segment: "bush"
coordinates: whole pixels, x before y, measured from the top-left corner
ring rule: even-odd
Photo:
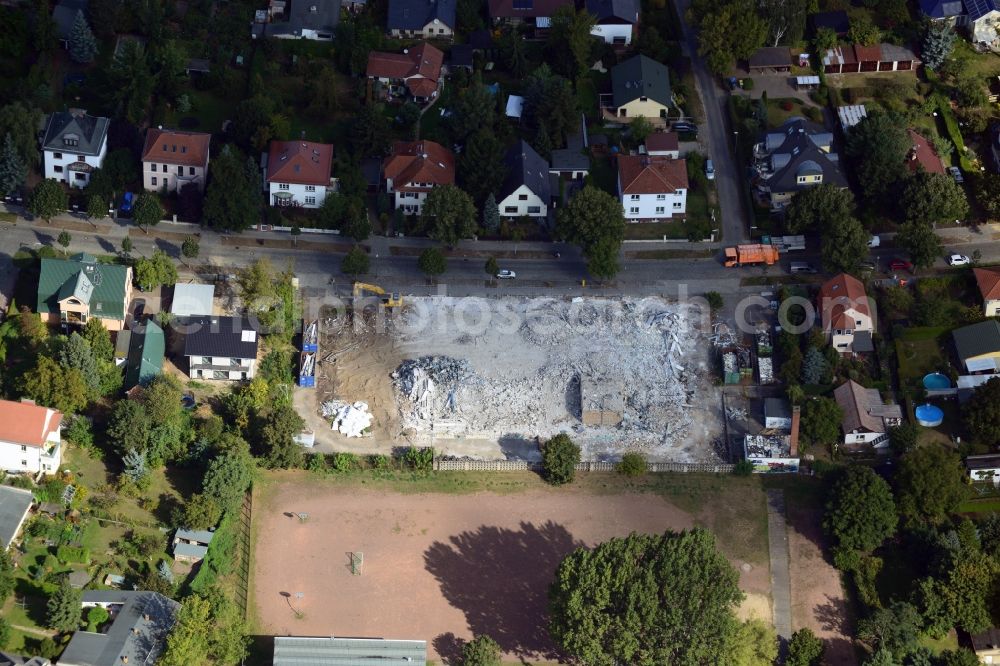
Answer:
[[[820,108],[812,106],[803,107],[803,111],[806,118],[814,122],[818,123],[822,122],[822,112]]]
[[[843,105],[843,100],[840,89],[835,87],[828,87],[828,100],[831,107],[835,109],[835,108]]]
[[[779,105],[782,110],[787,111],[792,111],[794,105],[792,101],[788,100],[782,100]]]
[[[80,547],[58,546],[56,554],[59,561],[65,563],[76,563],[89,564],[90,560],[90,553],[88,549]]]
[[[754,82],[752,78],[747,77],[742,80],[742,85],[743,89],[748,91],[753,90],[754,86]]]
[[[735,463],[733,469],[733,474],[737,476],[750,476],[753,472],[753,465],[750,461],[743,459],[745,460],[740,460]]]
[[[99,629],[101,625],[108,621],[110,616],[107,610],[100,606],[94,606],[89,609],[86,615],[87,627],[87,631],[91,632],[95,632]]]
[[[358,469],[359,465],[356,455],[346,452],[341,452],[334,455],[332,466],[335,471],[340,472],[350,472]]]
[[[722,295],[716,291],[709,291],[703,295],[712,311],[714,311],[722,308],[724,303]]]
[[[561,485],[572,482],[575,477],[575,467],[580,461],[581,454],[579,446],[574,443],[567,434],[561,433],[548,440],[544,445],[542,453],[543,459],[543,476],[550,484]]]
[[[434,458],[434,448],[425,448],[409,447],[403,456],[403,462],[414,470],[420,472],[426,473],[432,471]]]
[[[647,463],[645,459],[641,454],[633,452],[623,454],[621,462],[617,465],[617,471],[622,474],[629,477],[637,477],[647,473]]]
[[[319,453],[308,456],[306,467],[308,471],[321,474],[326,472],[327,468],[326,464],[326,460],[323,454]]]

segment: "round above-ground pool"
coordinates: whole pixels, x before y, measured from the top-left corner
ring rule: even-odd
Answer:
[[[941,373],[936,372],[925,375],[923,382],[925,389],[934,390],[946,389],[951,388],[951,381],[949,377]]]
[[[930,427],[936,427],[942,423],[944,414],[940,408],[934,405],[928,404],[917,406],[915,410],[916,419],[921,426]]]

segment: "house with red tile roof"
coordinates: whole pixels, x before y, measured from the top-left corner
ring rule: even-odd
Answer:
[[[204,191],[208,168],[211,135],[206,133],[171,130],[157,129],[148,129],[142,155],[143,188],[148,191],[177,191],[188,183],[195,183],[200,190]]]
[[[864,286],[858,279],[845,273],[841,273],[824,283],[820,289],[818,307],[821,317],[822,327],[828,341],[840,353],[868,352],[873,351],[872,335],[875,329],[872,307]]]
[[[934,149],[927,140],[913,129],[906,130],[912,146],[907,154],[907,167],[912,172],[917,172],[920,168],[929,173],[945,174],[945,170],[941,160]]]
[[[382,87],[378,96],[388,98],[410,96],[415,102],[423,104],[433,100],[438,94],[444,56],[443,52],[428,43],[424,42],[401,53],[392,53],[373,51],[369,55],[366,73],[368,78]]]
[[[63,413],[50,408],[39,406],[29,401],[20,402],[0,400],[0,468],[8,472],[35,475],[39,473],[54,474],[61,463],[61,444],[60,427]]]
[[[973,269],[977,284],[984,302],[984,314],[988,317],[994,317],[1000,315],[1000,268],[980,268],[978,267]]]
[[[617,158],[618,173],[617,190],[624,209],[626,221],[635,222],[655,221],[686,215],[686,201],[688,186],[686,160],[661,156],[639,155],[622,155]]]
[[[299,206],[309,208],[317,208],[322,205],[328,192],[335,192],[335,182],[331,177],[333,145],[298,140],[300,141],[272,141],[266,157],[266,182],[268,186],[270,206]]]
[[[386,192],[394,196],[394,207],[408,214],[420,214],[427,195],[435,186],[455,184],[455,158],[452,152],[439,144],[431,141],[420,141],[416,142],[397,142],[393,145],[391,154],[383,161],[383,176]]]

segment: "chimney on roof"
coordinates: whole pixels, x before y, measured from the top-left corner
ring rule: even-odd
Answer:
[[[127,655],[123,655],[121,658],[123,664],[128,664],[129,660]]]
[[[798,454],[798,445],[800,422],[800,406],[793,406],[792,411],[791,426],[790,439],[789,456],[795,458]]]

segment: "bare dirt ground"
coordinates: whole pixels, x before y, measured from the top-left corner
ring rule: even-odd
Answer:
[[[254,498],[254,574],[250,589],[259,632],[278,635],[323,635],[423,639],[437,658],[453,657],[460,640],[485,632],[497,640],[509,657],[538,660],[559,659],[545,629],[548,585],[559,562],[571,550],[635,531],[652,533],[689,528],[704,521],[705,515],[692,515],[655,493],[592,494],[575,489],[545,490],[539,488],[511,494],[410,494],[363,488],[356,484],[338,486],[299,471],[277,474]],[[750,600],[742,615],[766,613],[769,578],[766,564],[743,567],[743,561],[732,559]],[[357,577],[350,572],[350,552],[364,552],[363,574]],[[301,511],[309,514],[305,524],[296,516]]]
[[[818,512],[790,505],[788,509],[792,615],[792,630],[808,627],[826,643],[824,663],[833,666],[855,666],[857,662],[852,640],[853,622],[848,609],[848,602],[842,586],[840,573],[824,557],[821,547],[824,537]]]

